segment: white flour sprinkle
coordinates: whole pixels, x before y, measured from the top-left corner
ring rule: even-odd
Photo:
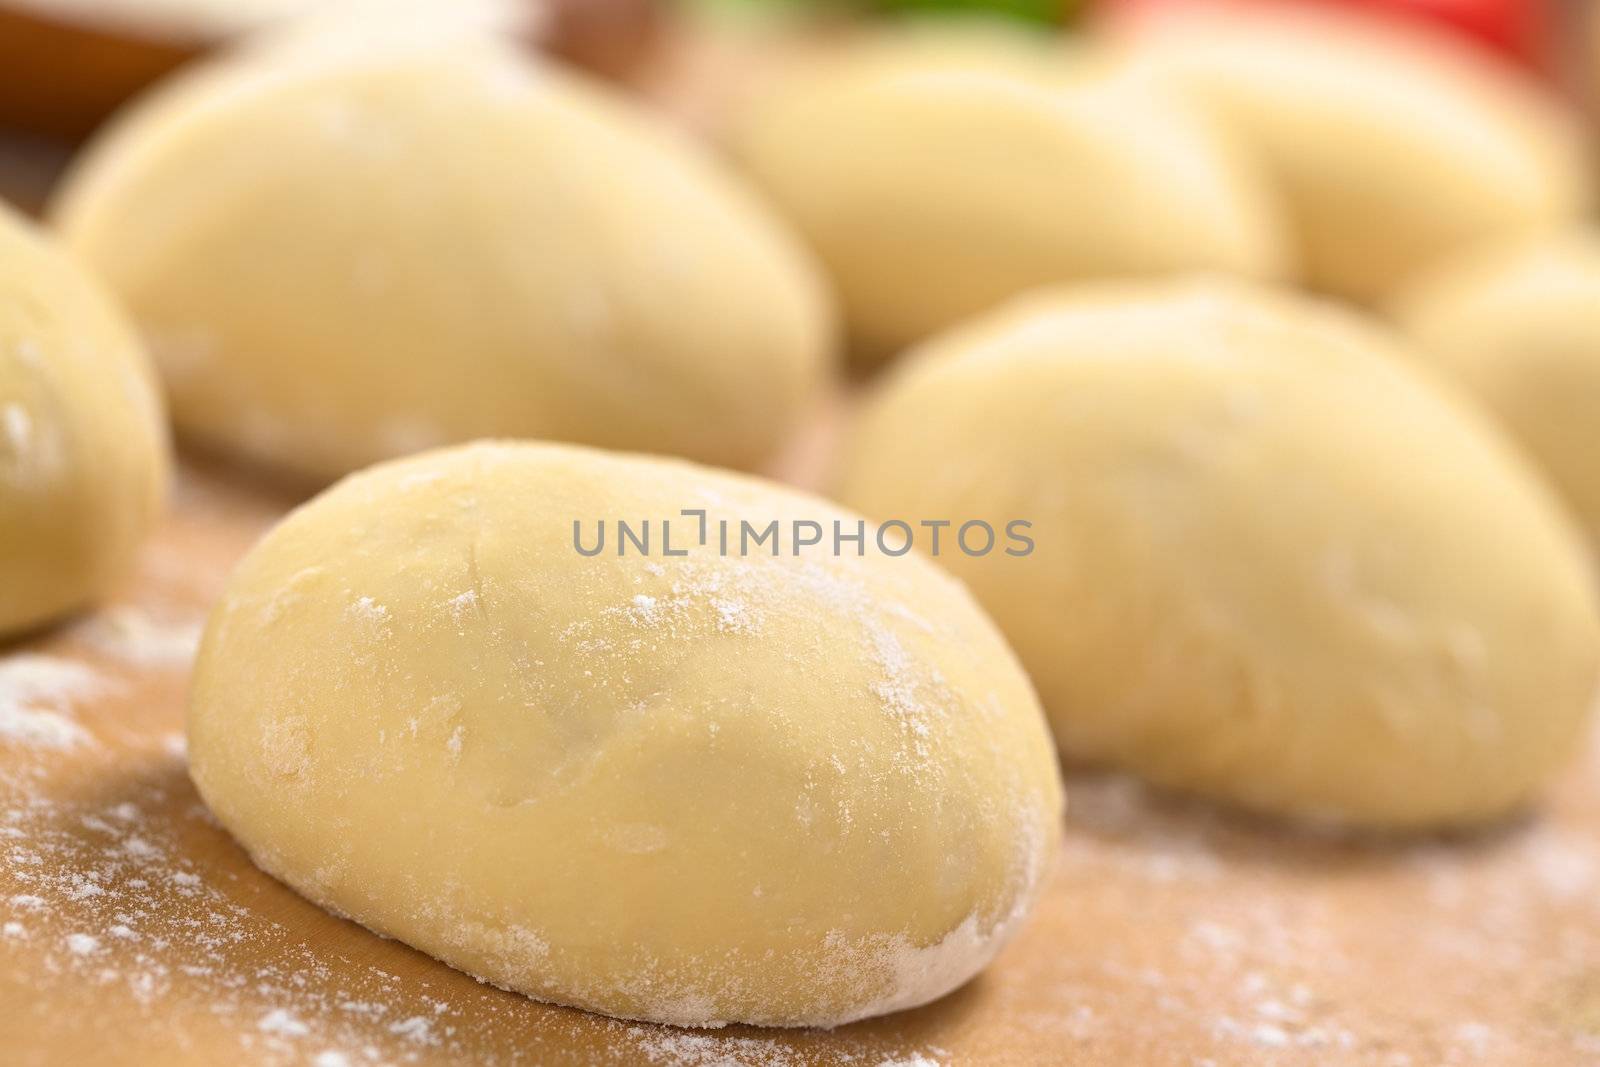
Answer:
[[[172,668],[185,667],[192,662],[200,641],[204,623],[199,618],[173,619],[159,617],[132,606],[123,605],[102,610],[73,629],[73,635],[98,651],[130,664]]]
[[[802,1049],[779,1039],[722,1036],[658,1027],[649,1029],[633,1027],[638,1055],[652,1067],[803,1067],[816,1061]],[[932,1048],[883,1056],[840,1049],[831,1050],[826,1062],[854,1067],[945,1067],[945,1062]]]
[[[130,836],[123,842],[122,849],[127,855],[136,859],[148,859],[158,855],[158,849],[148,841],[138,836]]]
[[[370,596],[361,596],[350,606],[350,613],[357,617],[376,622],[382,622],[388,618],[389,612],[387,607],[377,602]]]
[[[466,616],[475,610],[479,602],[478,594],[476,589],[468,589],[448,601],[447,606],[455,620],[459,622]]]
[[[312,1063],[319,1050],[337,1057],[320,1063],[414,1062],[427,1048],[440,1048],[456,1061],[476,1058],[455,1040],[463,1009],[444,1000],[434,980],[416,977],[402,987],[393,976],[306,942],[276,921],[231,898],[235,872],[219,870],[215,886],[191,860],[195,835],[209,835],[213,847],[224,846],[223,832],[189,793],[181,765],[157,748],[150,755],[156,762],[122,794],[84,804],[51,798],[31,775],[15,776],[0,762],[0,839],[11,851],[0,851],[0,940],[2,953],[31,952],[42,983],[94,984],[151,1028],[176,1026],[171,997],[180,988],[199,998],[210,1015],[231,1020],[253,1063]],[[504,993],[468,992],[474,1010],[490,1014],[508,1009]],[[372,1039],[392,1025],[405,1048],[379,1050]],[[0,967],[15,963],[0,954]]]
[[[72,660],[38,654],[26,653],[0,658],[0,742],[45,749],[66,749],[93,742],[85,730],[64,713],[75,702],[105,690],[106,684],[91,668]]]
[[[408,1017],[389,1026],[389,1032],[419,1044],[431,1045],[437,1043],[433,1030],[433,1024],[429,1018],[419,1015]]]
[[[89,956],[100,950],[100,941],[94,936],[80,932],[76,932],[66,936],[65,941],[68,951],[77,956]]]
[[[0,408],[0,431],[6,439],[11,450],[16,454],[21,454],[28,448],[32,437],[33,422],[27,410],[18,403],[12,403]]]
[[[264,1033],[293,1037],[304,1036],[310,1032],[311,1028],[284,1009],[274,1009],[262,1017],[257,1024],[257,1028]]]
[[[654,622],[658,617],[658,602],[656,598],[648,595],[641,594],[633,597],[632,602],[632,613],[636,619],[645,622]]]
[[[719,598],[712,598],[711,605],[716,612],[720,626],[723,631],[732,633],[749,632],[750,620],[747,606],[743,602]]]
[[[66,749],[90,742],[89,735],[74,722],[53,711],[18,707],[0,704],[0,743],[12,743],[35,748],[52,749]]]

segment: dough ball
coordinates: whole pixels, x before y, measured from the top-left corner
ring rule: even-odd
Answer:
[[[1600,546],[1600,233],[1586,230],[1546,237],[1483,253],[1427,276],[1408,289],[1397,305],[1398,318],[1418,342],[1419,351],[1484,402],[1532,454],[1566,498],[1596,544]]]
[[[483,444],[428,454],[353,476],[289,517],[239,566],[209,624],[197,664],[189,723],[191,771],[206,802],[263,867],[323,905],[491,982],[546,1000],[625,1017],[700,1026],[731,1022],[827,1026],[924,1003],[960,985],[986,964],[1028,909],[1055,851],[1062,798],[1054,753],[1033,690],[1007,646],[961,586],[920,557],[789,552],[719,553],[719,523],[859,522],[829,503],[767,483],[674,462],[559,446]],[[651,525],[650,556],[617,539],[616,519]],[[574,545],[593,549],[599,521],[609,524],[604,552],[587,558]],[[708,545],[697,544],[699,522],[681,509],[704,510]]]
[[[732,147],[747,169],[801,229],[831,273],[861,354],[882,356],[1029,288],[1073,279],[1156,274],[1201,268],[1272,277],[1284,271],[1283,242],[1275,213],[1252,175],[1181,102],[1156,88],[1113,75],[1089,55],[1073,57],[1018,36],[949,31],[857,43],[842,55],[780,78],[737,124]]]
[[[170,460],[155,378],[132,330],[98,285],[19,217],[0,206],[0,636],[37,626],[87,604],[127,574],[140,544],[158,515],[169,477]]]
[[[1065,753],[1264,811],[1348,825],[1409,828],[1487,820],[1518,804],[1573,748],[1600,675],[1600,620],[1581,545],[1548,492],[1474,409],[1417,375],[1384,332],[1345,311],[1241,284],[1188,283],[1088,290],[1022,302],[927,346],[885,389],[865,415],[842,473],[842,499],[868,513],[1032,521],[1032,555],[941,556],[990,611],[1030,672]]]
[[[365,24],[375,37],[355,44],[336,32],[293,34],[175,81],[131,115],[73,173],[56,215],[70,245],[107,278],[138,319],[163,373],[179,432],[199,443],[322,480],[382,458],[481,435],[530,436],[673,453],[740,468],[761,464],[790,429],[825,377],[831,357],[830,313],[814,267],[760,203],[689,143],[617,96],[553,65],[537,66],[507,42],[463,27],[434,41],[413,30],[388,36]]]
[[[1308,282],[1330,293],[1365,302],[1392,296],[1396,284],[1477,242],[1498,240],[1579,215],[1589,203],[1591,177],[1577,119],[1522,76],[1466,44],[1398,23],[1311,5],[1262,6],[1249,11],[1171,13],[1147,21],[1135,47],[1136,65],[1191,94],[1249,149],[1274,178],[1295,230]]]

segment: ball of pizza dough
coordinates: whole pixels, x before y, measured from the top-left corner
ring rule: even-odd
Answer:
[[[85,605],[127,575],[139,546],[158,515],[169,477],[170,458],[155,377],[131,327],[95,282],[21,218],[0,206],[0,636],[40,625]]]
[[[1519,804],[1574,747],[1600,677],[1600,623],[1584,551],[1550,492],[1475,409],[1419,375],[1380,327],[1334,307],[1236,282],[1089,289],[1021,302],[939,340],[911,358],[864,415],[843,468],[840,498],[867,513],[1029,522],[1034,551],[1022,558],[949,552],[940,557],[990,611],[1031,673],[1064,753],[1268,812],[1355,826],[1414,828],[1485,821]]]
[[[823,383],[831,360],[831,312],[817,272],[798,244],[740,182],[663,123],[583,77],[530,59],[487,31],[465,26],[434,39],[420,33],[297,32],[178,79],[123,120],[70,175],[55,215],[68,242],[122,297],[145,333],[166,383],[178,431],[192,441],[315,479],[328,479],[378,459],[480,436],[538,437],[680,454],[728,466],[755,467],[771,454]]]
[[[1415,339],[1419,353],[1457,380],[1486,405],[1538,461],[1596,543],[1600,546],[1600,233],[1582,229],[1483,252],[1429,274],[1405,290],[1395,308],[1397,318]]]
[[[859,522],[829,503],[765,482],[669,461],[560,446],[483,444],[430,453],[356,474],[286,519],[241,564],[210,620],[196,666],[189,723],[190,768],[204,799],[262,867],[325,906],[500,986],[610,1015],[704,1027],[730,1022],[821,1027],[924,1003],[960,985],[987,963],[1028,909],[1055,852],[1062,796],[1051,739],[1030,685],[1007,646],[962,587],[924,559],[828,550],[789,551],[791,522]],[[720,551],[720,523],[782,524],[783,550]]]
[[[1592,182],[1587,149],[1577,117],[1526,78],[1468,45],[1416,27],[1317,5],[1258,5],[1248,9],[1172,11],[1144,21],[1133,35],[1134,67],[1188,93],[1248,149],[1273,179],[1294,227],[1307,281],[1321,290],[1365,303],[1392,296],[1397,284],[1479,242],[1507,238],[1580,215],[1590,203]]]
[[[1071,280],[1210,269],[1273,277],[1285,270],[1285,242],[1277,215],[1255,175],[1177,98],[1153,86],[1117,76],[1090,54],[1072,56],[1021,36],[967,30],[865,40],[776,80],[735,123],[730,143],[737,158],[809,240],[835,282],[858,354],[877,358],[1032,287]]]

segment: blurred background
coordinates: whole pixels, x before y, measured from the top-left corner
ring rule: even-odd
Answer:
[[[680,105],[691,118],[710,96],[726,96],[770,48],[809,42],[864,24],[912,20],[995,19],[1029,27],[1041,34],[1077,35],[1114,21],[1163,17],[1183,9],[1302,5],[1356,9],[1456,36],[1558,90],[1594,114],[1600,43],[1590,0],[518,0],[530,9],[528,44]],[[26,206],[34,206],[73,144],[85,138],[124,102],[161,76],[245,34],[303,15],[337,7],[350,0],[0,0],[0,191]]]

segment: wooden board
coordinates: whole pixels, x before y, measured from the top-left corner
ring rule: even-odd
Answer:
[[[1600,1062],[1600,745],[1591,748],[1531,817],[1477,837],[1390,843],[1343,841],[1297,832],[1152,792],[1117,776],[1071,774],[1063,860],[1032,922],[985,975],[935,1006],[828,1032],[688,1031],[608,1020],[486,987],[421,954],[324,913],[262,873],[206,814],[186,776],[182,736],[186,670],[206,609],[234,561],[293,500],[235,473],[191,466],[132,586],[103,610],[0,652],[0,1056],[6,1063],[464,1063],[726,1065],[1185,1064],[1562,1065]],[[816,448],[805,448],[789,468],[816,470]]]

